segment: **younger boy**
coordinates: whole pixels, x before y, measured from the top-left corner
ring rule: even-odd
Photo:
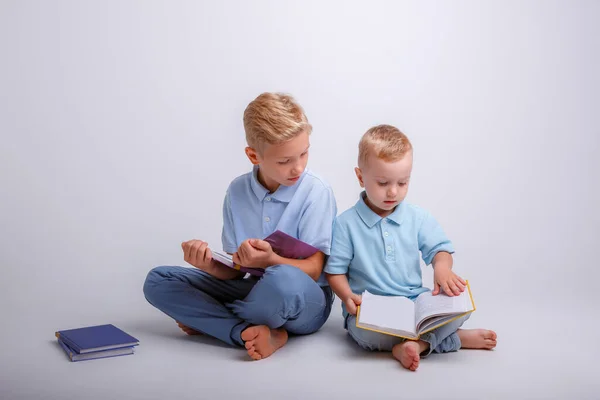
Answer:
[[[306,168],[309,149],[309,136],[312,129],[301,107],[290,96],[264,92],[248,105],[244,114],[244,125],[248,146],[244,151],[254,167],[252,171],[233,180],[225,195],[223,210],[222,244],[224,251],[233,254],[233,262],[247,267],[266,268],[265,274],[259,279],[253,278],[244,279],[243,274],[213,261],[208,244],[200,240],[192,240],[182,243],[184,260],[196,268],[172,267],[166,266],[154,268],[148,275],[144,287],[144,294],[150,303],[177,321],[182,330],[189,334],[205,333],[231,345],[244,346],[251,358],[258,360],[269,356],[287,342],[289,334],[309,334],[318,330],[329,316],[334,296],[322,272],[325,256],[329,254],[333,220],[337,211],[334,197],[331,187]],[[279,257],[263,239],[276,230],[280,230],[318,248],[319,252],[303,261]]]
[[[334,226],[331,253],[325,269],[329,283],[335,293],[342,301],[346,328],[350,336],[362,347],[368,350],[391,351],[393,355],[405,368],[414,371],[418,368],[420,356],[425,356],[434,351],[439,353],[455,351],[460,348],[493,349],[496,345],[496,334],[488,329],[462,330],[458,329],[468,317],[464,317],[423,335],[419,341],[411,341],[392,336],[357,328],[355,315],[361,300],[361,294],[366,290],[376,295],[405,296],[413,300],[420,294],[430,289],[423,287],[419,258],[419,251],[427,265],[433,262],[434,274],[434,296],[442,291],[449,296],[459,295],[465,288],[465,281],[452,271],[453,257],[453,246],[435,220],[427,211],[405,202],[412,169],[412,147],[409,139],[394,126],[380,125],[369,129],[363,136],[359,144],[358,166],[355,170],[360,186],[364,188],[356,205],[336,218]]]

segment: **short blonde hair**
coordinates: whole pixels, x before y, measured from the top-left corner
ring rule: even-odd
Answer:
[[[379,125],[371,128],[363,135],[359,143],[359,153],[358,160],[359,166],[366,165],[369,156],[373,155],[387,162],[397,161],[403,158],[408,152],[412,150],[412,145],[407,136],[394,126],[388,125]]]
[[[288,141],[303,132],[312,133],[312,127],[309,123],[303,109],[295,100],[292,96],[280,93],[262,93],[248,105],[244,113],[243,120],[247,143],[251,147],[256,147],[260,150],[261,145],[265,143],[272,144],[279,144]]]

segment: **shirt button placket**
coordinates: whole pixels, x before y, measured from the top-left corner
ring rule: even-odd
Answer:
[[[384,219],[382,224],[381,226],[383,239],[385,248],[386,260],[391,261],[395,259],[393,243],[391,236],[388,230],[389,228],[389,224],[387,224],[387,220]]]
[[[268,215],[270,215],[272,210],[270,206],[272,198],[268,196],[264,198],[263,209],[263,234],[266,234],[265,235],[271,231],[270,226],[271,217]]]

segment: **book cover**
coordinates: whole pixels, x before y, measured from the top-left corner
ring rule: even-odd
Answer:
[[[101,325],[59,331],[55,332],[55,336],[66,344],[78,354],[82,354],[99,351],[119,348],[136,346],[140,343],[136,338],[128,334],[111,324]]]
[[[277,230],[266,238],[264,240],[270,244],[276,254],[286,258],[295,259],[304,259],[313,255],[319,251],[317,248],[291,236],[281,231]]]
[[[62,340],[58,339],[58,343],[63,349],[71,361],[73,362],[104,358],[120,356],[134,354],[134,347],[126,347],[115,349],[93,352],[82,354],[76,352],[65,343]]]
[[[375,295],[367,291],[363,293],[361,305],[357,307],[356,326],[359,328],[412,340],[417,340],[425,333],[432,331],[465,315],[474,312],[476,308],[473,299],[469,281],[464,292],[457,296],[448,296],[443,293],[433,296],[430,290],[421,294],[413,301],[403,296],[395,296]]]

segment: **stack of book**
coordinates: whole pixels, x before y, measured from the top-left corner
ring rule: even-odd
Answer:
[[[107,324],[60,331],[55,332],[58,342],[64,350],[71,361],[80,361],[133,354],[135,345],[136,346],[140,343],[137,339],[111,324]]]

